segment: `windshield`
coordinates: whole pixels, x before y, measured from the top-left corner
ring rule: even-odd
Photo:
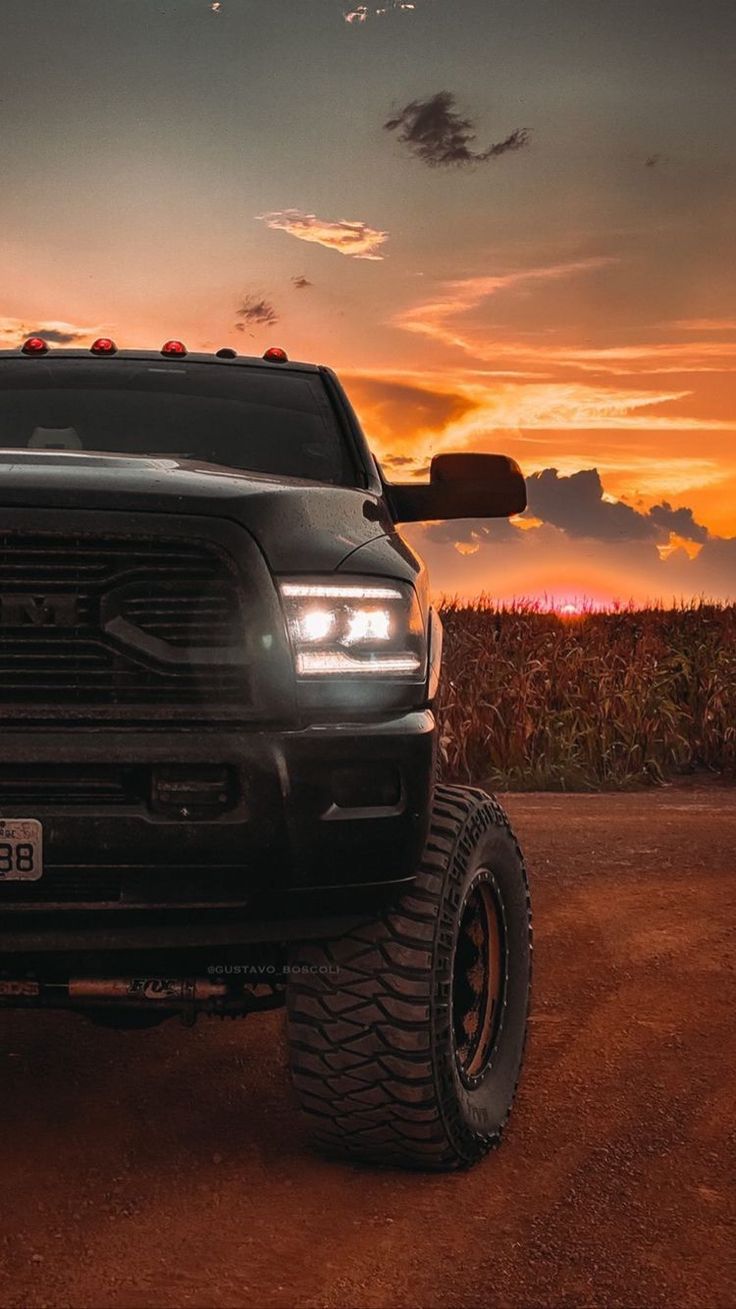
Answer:
[[[84,450],[146,455],[171,455],[245,470],[340,484],[356,485],[355,470],[321,375],[246,366],[120,360],[11,361],[0,366],[0,448]]]

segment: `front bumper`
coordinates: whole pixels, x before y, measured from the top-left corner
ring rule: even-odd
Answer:
[[[15,792],[0,790],[0,815],[40,819],[44,829],[44,877],[38,882],[0,883],[0,954],[181,949],[297,939],[334,932],[378,910],[412,880],[425,841],[435,768],[436,730],[434,717],[427,709],[371,721],[317,724],[299,729],[146,731],[85,729],[63,732],[28,729],[3,735],[3,776],[12,776]],[[197,779],[227,778],[215,799],[216,814],[197,806]],[[80,782],[85,776],[113,777],[117,780],[95,800]],[[17,794],[27,776],[26,796]]]

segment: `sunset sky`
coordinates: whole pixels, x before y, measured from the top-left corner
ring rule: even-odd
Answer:
[[[510,453],[530,478],[530,511],[520,523],[427,525],[409,532],[429,558],[436,589],[464,595],[586,597],[595,602],[736,595],[736,13],[732,0],[422,0],[364,5],[328,0],[0,0],[3,29],[0,103],[2,174],[0,342],[14,346],[31,329],[71,344],[107,331],[122,345],[151,346],[177,334],[193,349],[232,345],[249,354],[279,343],[293,356],[332,364],[342,373],[375,449],[396,479],[424,472],[433,452],[469,448]]]

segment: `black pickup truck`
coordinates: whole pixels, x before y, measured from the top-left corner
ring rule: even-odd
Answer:
[[[408,521],[515,514],[525,507],[525,483],[514,461],[494,455],[439,454],[426,484],[387,484],[336,376],[328,368],[290,361],[275,347],[259,358],[190,353],[176,340],[157,351],[119,350],[105,337],[88,349],[54,349],[37,336],[0,359],[0,1007],[71,1009],[110,1026],[148,1027],[172,1017],[235,1016],[286,1003],[292,1079],[315,1140],[329,1153],[438,1170],[472,1163],[499,1139],[510,1108],[523,1056],[531,963],[530,912],[523,859],[502,808],[480,790],[436,783],[436,719],[443,629],[430,601],[425,567],[396,528]]]

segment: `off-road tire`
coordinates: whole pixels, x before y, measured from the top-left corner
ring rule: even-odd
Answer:
[[[289,1049],[293,1081],[315,1143],[329,1154],[376,1163],[443,1171],[472,1164],[499,1142],[513,1102],[525,1045],[531,971],[531,916],[524,860],[503,808],[483,791],[464,787],[437,786],[426,848],[413,887],[387,915],[329,943],[304,943],[291,953],[287,997]],[[467,940],[476,930],[467,914],[478,898],[495,906],[502,936],[493,1032],[486,1024],[487,1056],[482,1067],[463,1066],[459,1052],[466,1049],[464,1025],[457,1036],[458,988],[466,984],[458,961],[467,956]]]

